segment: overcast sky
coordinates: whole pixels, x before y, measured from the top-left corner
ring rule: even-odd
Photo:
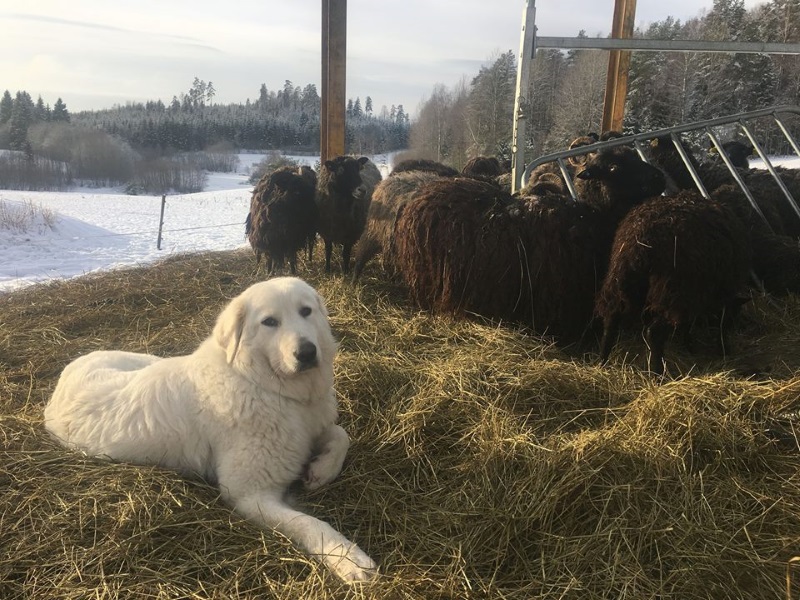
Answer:
[[[27,2],[0,1],[0,92],[26,90],[36,100],[39,94],[51,107],[60,96],[70,111],[107,108],[130,101],[162,100],[166,103],[188,91],[195,77],[213,82],[216,92],[215,102],[228,103],[256,99],[262,82],[271,90],[281,89],[286,79],[302,87],[312,82],[320,90],[321,0],[72,0],[38,0]],[[348,1],[347,98],[371,96],[376,113],[383,106],[402,104],[411,115],[438,82],[450,87],[506,51],[518,52],[524,0],[352,0]],[[591,35],[609,33],[615,0],[540,0],[535,3],[538,32],[544,36],[575,36],[581,28]],[[684,21],[710,9],[714,0],[637,0],[636,25],[640,26],[672,16]],[[744,0],[748,9],[764,0]]]

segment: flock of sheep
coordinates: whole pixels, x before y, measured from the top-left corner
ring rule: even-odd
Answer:
[[[671,138],[652,140],[647,162],[631,147],[622,145],[594,150],[588,146],[611,134],[578,137],[572,146],[587,145],[586,154],[570,158],[567,171],[578,197],[573,200],[560,169],[550,162],[535,168],[524,188],[512,195],[509,174],[495,157],[475,157],[460,171],[430,160],[409,160],[397,164],[385,180],[367,157],[340,156],[321,165],[319,174],[306,167],[284,167],[264,176],[254,189],[246,230],[258,262],[265,253],[268,272],[282,268],[286,258],[295,274],[295,255],[304,248],[310,255],[317,233],[325,244],[325,271],[331,271],[332,244],[342,244],[342,273],[350,273],[351,252],[355,246],[353,280],[358,278],[369,261],[380,254],[385,274],[403,282],[416,306],[457,315],[476,315],[519,324],[564,343],[588,344],[600,336],[600,361],[607,361],[621,327],[643,326],[650,351],[648,369],[663,374],[663,350],[669,336],[676,330],[691,345],[690,327],[701,317],[720,327],[721,351],[725,351],[730,323],[753,285],[774,294],[800,291],[800,219],[768,171],[748,168],[747,157],[753,148],[736,141],[723,146],[756,201],[750,202],[720,159],[701,162],[688,155],[711,197],[702,196]],[[800,173],[784,168],[780,177],[794,197],[800,199]]]

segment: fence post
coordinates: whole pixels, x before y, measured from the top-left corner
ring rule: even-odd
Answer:
[[[157,244],[157,249],[161,250],[162,231],[163,227],[165,207],[166,195],[162,195],[162,199],[160,213],[160,218],[158,231]]]

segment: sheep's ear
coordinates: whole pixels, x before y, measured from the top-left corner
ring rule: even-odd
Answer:
[[[324,164],[325,168],[329,170],[329,171],[333,171],[334,170],[336,165],[333,161],[327,160]]]
[[[574,176],[578,178],[584,180],[589,180],[597,177],[597,169],[590,166],[585,168]]]
[[[364,156],[363,156],[358,159],[359,165],[363,167],[368,161],[369,160],[368,157]]]
[[[225,350],[228,364],[232,363],[238,351],[244,327],[246,312],[246,308],[243,302],[234,299],[223,311],[218,318],[212,334],[217,343]]]

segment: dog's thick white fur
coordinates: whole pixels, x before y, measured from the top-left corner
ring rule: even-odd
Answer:
[[[307,488],[317,488],[339,475],[349,444],[348,434],[337,424],[337,405],[333,384],[333,360],[336,349],[323,301],[311,286],[297,278],[283,276],[253,285],[231,301],[218,318],[212,334],[191,355],[169,358],[118,351],[96,351],[77,359],[66,367],[44,412],[45,427],[65,445],[102,458],[167,467],[185,474],[197,474],[219,485],[222,496],[239,513],[250,521],[279,531],[310,555],[319,559],[345,581],[362,581],[376,576],[376,564],[360,548],[324,522],[289,507],[283,499],[287,488],[295,480],[304,479]]]

